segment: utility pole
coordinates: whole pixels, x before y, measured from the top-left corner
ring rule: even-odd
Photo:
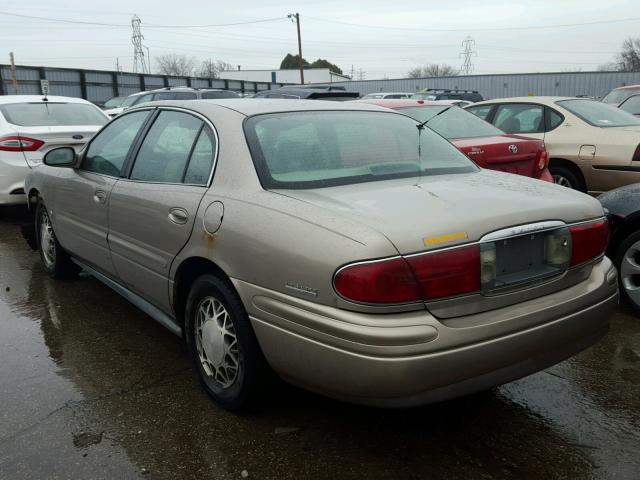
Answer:
[[[147,52],[147,73],[150,74],[151,74],[151,59],[149,51],[149,47],[145,46],[145,48]]]
[[[459,72],[464,75],[468,75],[472,73],[474,67],[471,61],[471,56],[477,56],[477,52],[475,50],[475,41],[472,37],[468,36],[462,41],[463,51],[458,55],[463,57],[463,63]]]
[[[13,52],[10,52],[10,57],[11,71],[12,83],[15,96],[16,94],[17,96],[19,92],[18,87],[16,70]]]
[[[358,80],[365,80],[366,72],[365,73],[361,67],[358,72]]]
[[[356,79],[354,77],[354,72],[355,74],[353,63],[351,66],[350,75],[350,79],[352,80]]]
[[[300,25],[300,21],[299,12],[294,14],[288,14],[288,18],[289,18],[296,23],[297,29],[298,44],[299,58],[300,80],[300,84],[304,84],[304,64],[302,55],[301,38]]]

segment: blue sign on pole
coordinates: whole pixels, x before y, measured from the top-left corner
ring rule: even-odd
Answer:
[[[271,83],[276,83],[276,73],[277,72],[273,71],[271,73]]]

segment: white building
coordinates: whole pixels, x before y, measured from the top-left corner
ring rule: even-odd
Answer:
[[[275,69],[271,70],[232,70],[220,72],[220,78],[228,80],[242,80],[252,82],[267,82],[285,84],[300,84],[300,73],[299,69]],[[350,80],[348,76],[332,72],[327,68],[304,68],[304,78],[305,84],[310,83],[326,83]]]

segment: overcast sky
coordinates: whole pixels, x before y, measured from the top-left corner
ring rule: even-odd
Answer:
[[[446,63],[459,68],[462,41],[468,34],[475,40],[477,55],[473,57],[474,73],[495,73],[593,70],[614,58],[624,38],[640,35],[640,13],[637,0],[537,0],[533,1],[461,0],[384,1],[304,0],[293,2],[274,0],[209,1],[183,0],[107,0],[103,2],[72,0],[54,2],[41,0],[4,0],[0,7],[0,63],[8,63],[9,52],[14,51],[17,64],[92,68],[114,70],[117,57],[123,70],[131,70],[133,57],[130,21],[134,13],[141,17],[144,42],[153,57],[167,53],[185,54],[199,59],[220,59],[247,69],[276,69],[285,53],[297,53],[296,26],[286,19],[287,12],[300,12],[304,55],[308,61],[325,58],[341,67],[345,73],[362,69],[367,79],[404,77],[412,67],[430,63]],[[82,22],[110,23],[104,26],[57,22],[11,16],[6,13]],[[203,25],[256,21],[267,19],[275,20],[249,24],[219,27],[196,27]]]

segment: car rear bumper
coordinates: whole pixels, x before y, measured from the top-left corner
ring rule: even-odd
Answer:
[[[258,340],[269,363],[286,380],[326,395],[355,403],[389,407],[407,407],[439,401],[500,385],[548,367],[577,353],[595,342],[607,332],[609,315],[618,303],[616,272],[607,258],[594,265],[589,279],[563,291],[493,311],[495,322],[474,324],[474,315],[465,316],[463,323],[455,323],[459,319],[438,320],[425,311],[378,315],[353,313],[312,304],[278,294],[273,295],[242,282],[234,281],[248,309]],[[479,321],[486,322],[487,314],[477,316]],[[528,325],[518,330],[514,325]]]

